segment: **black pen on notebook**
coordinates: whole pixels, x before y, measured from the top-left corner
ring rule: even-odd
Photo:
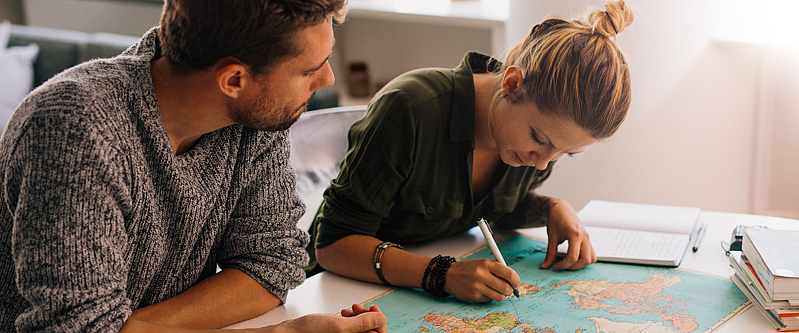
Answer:
[[[704,236],[707,225],[707,223],[704,223],[700,228],[697,233],[697,238],[692,249],[693,252],[697,252],[700,244]]]
[[[492,233],[485,219],[480,217],[477,222],[485,238],[492,253],[497,261],[503,265],[508,266],[507,265],[493,238]],[[519,292],[517,288],[513,288],[513,293],[517,298],[521,298]]]

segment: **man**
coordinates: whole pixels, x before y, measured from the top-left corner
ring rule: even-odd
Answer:
[[[294,193],[295,179],[289,160],[288,128],[300,115],[315,90],[332,84],[334,79],[327,61],[333,45],[332,23],[346,12],[346,0],[166,0],[160,26],[151,30],[134,46],[116,58],[91,61],[61,73],[33,92],[18,108],[0,145],[2,188],[0,214],[0,330],[78,332],[110,331],[177,332],[220,327],[262,314],[286,301],[287,291],[303,282],[308,236],[295,226],[305,207]],[[310,315],[259,330],[277,332],[386,331],[385,318],[378,309],[356,305],[341,312],[343,316]]]

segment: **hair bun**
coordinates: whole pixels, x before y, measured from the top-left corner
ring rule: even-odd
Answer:
[[[613,1],[609,0],[604,3],[605,11],[601,11],[596,9],[590,12],[587,19],[588,23],[593,29],[597,33],[610,37],[614,37],[621,32],[633,22],[634,18],[634,13],[626,4],[624,0],[619,0]]]

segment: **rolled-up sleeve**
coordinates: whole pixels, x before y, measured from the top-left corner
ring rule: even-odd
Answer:
[[[352,234],[375,235],[380,227],[380,221],[388,215],[396,204],[397,193],[413,167],[416,132],[415,120],[412,114],[410,103],[403,93],[397,90],[385,92],[371,103],[365,117],[353,125],[348,133],[350,148],[345,157],[338,176],[325,191],[321,212],[317,216],[316,247],[321,248],[329,245],[342,238]]]
[[[288,131],[269,133],[270,140],[263,146],[263,150],[251,161],[254,172],[249,182],[242,192],[229,222],[219,254],[219,264],[221,268],[236,268],[251,276],[268,290],[285,302],[288,291],[301,284],[305,278],[303,268],[308,262],[309,258],[305,248],[310,240],[307,233],[297,228],[297,222],[305,210],[304,204],[295,193],[296,177],[289,159]]]

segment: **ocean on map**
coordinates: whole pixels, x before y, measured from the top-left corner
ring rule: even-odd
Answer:
[[[545,243],[520,236],[513,236],[498,243],[508,263],[522,278],[521,299],[512,298],[499,303],[466,303],[451,297],[436,300],[419,289],[398,289],[366,304],[377,304],[388,317],[388,332],[476,333],[481,332],[501,333],[506,332],[542,333],[567,332],[571,333],[604,332],[705,332],[716,328],[733,314],[747,308],[747,299],[731,281],[674,269],[622,264],[596,263],[582,270],[557,272],[538,268],[543,261],[546,248]],[[464,259],[493,258],[489,249],[484,249]]]

